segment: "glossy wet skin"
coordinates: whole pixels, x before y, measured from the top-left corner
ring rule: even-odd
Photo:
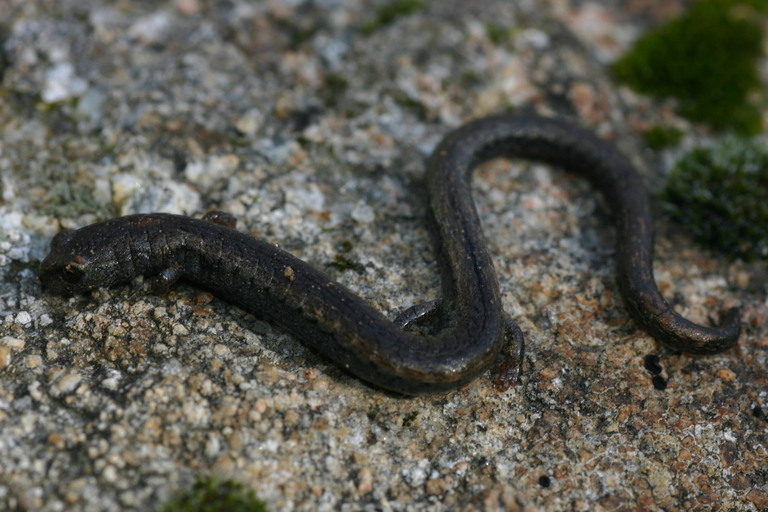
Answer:
[[[428,163],[427,184],[438,259],[443,275],[443,296],[434,316],[439,322],[435,335],[418,336],[400,328],[433,308],[428,307],[406,313],[399,322],[390,322],[363,300],[315,268],[268,243],[233,230],[230,217],[217,212],[203,220],[165,214],[132,215],[95,224],[55,237],[49,256],[41,263],[40,276],[43,286],[56,293],[69,294],[128,281],[138,275],[152,276],[164,288],[181,279],[202,287],[289,332],[357,376],[381,388],[407,394],[442,392],[469,382],[494,362],[506,337],[517,343],[518,367],[522,359],[522,339],[515,324],[507,322],[501,305],[499,287],[471,195],[470,182],[473,169],[487,159],[503,156],[543,161],[583,175],[601,192],[614,217],[617,231],[617,280],[627,308],[637,322],[662,343],[678,351],[705,354],[720,352],[736,344],[739,334],[738,313],[733,309],[719,328],[694,325],[674,312],[657,290],[652,274],[653,224],[646,189],[628,161],[609,144],[570,122],[533,116],[500,115],[469,122],[446,137],[435,150]]]

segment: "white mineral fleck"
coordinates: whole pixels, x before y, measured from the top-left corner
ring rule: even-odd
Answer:
[[[71,63],[67,62],[58,62],[48,69],[45,75],[45,80],[41,94],[43,102],[50,104],[78,97],[82,95],[86,92],[88,85],[86,81],[75,74],[75,70]]]

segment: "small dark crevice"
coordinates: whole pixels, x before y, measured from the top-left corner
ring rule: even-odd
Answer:
[[[6,46],[6,42],[9,36],[9,28],[7,25],[0,23],[0,85],[2,84],[6,71],[10,65],[10,58],[7,51]]]

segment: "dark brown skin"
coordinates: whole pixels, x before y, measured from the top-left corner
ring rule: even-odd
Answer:
[[[183,278],[281,328],[362,379],[384,389],[406,394],[443,392],[466,384],[495,362],[506,337],[513,341],[517,369],[522,361],[523,341],[518,328],[503,313],[497,281],[471,195],[470,181],[473,168],[491,158],[501,156],[539,160],[573,171],[587,178],[602,194],[613,214],[618,232],[617,250],[618,282],[627,307],[636,321],[662,343],[675,350],[700,354],[718,353],[734,345],[739,335],[738,311],[732,309],[721,327],[713,328],[691,323],[674,312],[657,290],[652,273],[653,225],[646,189],[628,161],[609,144],[569,122],[532,116],[501,115],[470,122],[448,135],[435,150],[428,163],[427,182],[438,256],[443,274],[443,299],[439,304],[414,307],[393,323],[349,290],[311,266],[267,242],[235,231],[232,217],[216,211],[202,220],[167,214],[130,215],[58,234],[40,268],[40,280],[50,292],[70,294],[126,282],[138,275],[152,276],[164,288]],[[416,335],[401,328],[429,313],[439,328],[434,335]]]

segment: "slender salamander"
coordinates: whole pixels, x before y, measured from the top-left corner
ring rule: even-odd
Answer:
[[[632,165],[612,145],[568,121],[526,115],[499,115],[472,121],[452,132],[439,144],[429,160],[426,178],[438,257],[443,277],[443,297],[438,305],[424,307],[394,323],[343,286],[310,265],[267,242],[235,231],[232,217],[216,211],[201,219],[158,213],[122,217],[59,233],[51,242],[51,252],[40,265],[40,279],[45,288],[55,293],[70,294],[129,281],[137,275],[152,276],[164,288],[181,279],[202,287],[282,329],[362,379],[380,387],[405,394],[440,392],[455,388],[472,380],[495,360],[506,338],[515,338],[522,363],[522,336],[515,336],[516,324],[507,320],[502,308],[498,283],[471,194],[470,181],[473,169],[488,159],[501,156],[539,160],[583,175],[601,192],[612,213],[617,230],[617,275],[623,299],[634,320],[664,345],[678,351],[710,355],[735,345],[740,331],[738,310],[732,309],[718,328],[694,324],[677,314],[659,294],[652,272],[653,224],[647,193]],[[435,309],[440,328],[433,334],[418,335],[402,327]]]

